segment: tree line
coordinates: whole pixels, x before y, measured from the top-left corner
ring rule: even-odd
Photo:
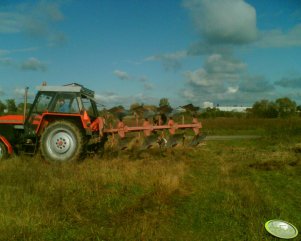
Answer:
[[[291,117],[297,114],[301,111],[301,106],[297,106],[296,102],[286,97],[282,98],[280,98],[273,101],[265,100],[258,101],[254,103],[252,108],[251,113],[257,117],[272,118],[283,117],[281,118]]]
[[[265,99],[257,101],[252,105],[252,107],[247,109],[245,113],[241,113],[232,111],[233,112],[222,111],[215,107],[213,108],[207,108],[201,115],[206,118],[207,117],[231,117],[235,116],[240,117],[246,117],[269,118],[286,118],[300,115],[301,105],[297,106],[296,102],[287,97],[282,97],[284,98],[279,98],[274,101],[272,101]]]
[[[271,118],[285,118],[299,115],[301,112],[301,105],[297,105],[296,102],[287,97],[282,97],[284,98],[279,98],[274,101],[271,101],[266,99],[260,100],[255,102],[252,107],[247,109],[246,113],[223,111],[219,110],[217,107],[202,109],[191,104],[186,105],[185,108],[187,110],[199,114],[202,118],[223,117],[248,117]],[[4,101],[0,101],[0,115],[7,114],[23,114],[24,103],[16,104],[15,99],[8,99]],[[169,100],[166,98],[161,98],[159,102],[159,108],[168,107],[169,111],[171,111]],[[133,103],[130,108],[131,111],[136,111],[145,104]],[[122,106],[118,106],[111,109],[126,109]],[[30,105],[28,103],[28,108]]]

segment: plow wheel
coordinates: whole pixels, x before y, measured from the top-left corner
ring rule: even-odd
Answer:
[[[80,130],[74,123],[68,121],[60,120],[62,121],[57,121],[50,124],[48,126],[45,130],[40,140],[40,146],[42,155],[46,160],[53,161],[63,162],[68,161],[74,161],[79,159],[83,151],[83,136]]]
[[[6,159],[8,155],[7,149],[5,145],[0,141],[0,161]]]

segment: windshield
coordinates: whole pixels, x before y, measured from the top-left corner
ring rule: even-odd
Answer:
[[[54,95],[53,93],[43,93],[41,94],[40,94],[35,104],[33,111],[33,113],[41,114],[46,111],[48,111],[49,108]]]

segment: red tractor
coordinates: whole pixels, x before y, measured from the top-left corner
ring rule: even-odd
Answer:
[[[199,139],[201,125],[195,117],[192,124],[176,124],[171,118],[167,125],[152,125],[146,118],[142,126],[129,127],[120,119],[116,128],[107,128],[104,118],[99,116],[94,96],[94,92],[76,83],[63,86],[51,86],[43,85],[38,88],[38,92],[32,105],[27,115],[12,115],[0,116],[0,160],[5,158],[15,153],[35,154],[39,151],[46,160],[63,162],[77,160],[85,153],[94,153],[102,150],[109,134],[117,133],[122,140],[128,132],[139,131],[143,131],[147,139],[157,130],[168,129],[171,136],[175,134],[175,129],[188,128],[193,129],[196,135],[197,143]]]

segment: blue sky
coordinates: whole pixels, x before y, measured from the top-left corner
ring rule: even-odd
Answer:
[[[211,103],[224,106],[229,105],[250,106],[256,101],[264,99],[273,100],[287,96],[301,105],[301,0],[156,0],[150,1],[128,0],[35,0],[0,0],[0,99],[16,98],[20,102],[26,86],[30,87],[30,96],[35,95],[35,87],[45,81],[50,85],[61,85],[76,82],[96,91],[96,99],[107,107],[121,104],[127,107],[132,103],[158,104],[161,97],[168,98],[173,107],[190,103],[200,106]]]

